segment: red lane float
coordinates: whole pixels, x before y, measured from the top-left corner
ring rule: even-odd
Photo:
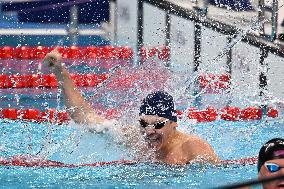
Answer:
[[[220,119],[228,121],[247,121],[258,120],[262,119],[263,113],[262,109],[258,107],[256,107],[250,106],[241,110],[239,107],[228,106],[223,108],[218,112],[214,107],[209,107],[204,110],[197,110],[196,108],[192,108],[188,109],[188,113],[187,115],[188,119],[193,119],[197,121],[198,122],[209,122],[217,120],[220,116]],[[278,110],[277,110],[273,108],[269,107],[267,113],[265,114],[269,117],[274,118],[278,117]],[[178,111],[178,117],[182,119],[182,111]]]
[[[243,110],[237,107],[232,107],[228,106],[223,108],[219,112],[213,107],[209,107],[204,110],[198,110],[195,108],[189,108],[187,116],[188,119],[193,119],[199,122],[211,122],[220,119],[227,121],[249,121],[258,120],[262,119],[262,111],[260,108],[251,106],[243,109]],[[67,112],[58,112],[54,109],[50,109],[42,112],[36,109],[26,109],[22,110],[11,108],[7,109],[2,109],[0,112],[0,118],[12,119],[13,120],[19,119],[22,120],[29,120],[35,122],[48,122],[61,124],[70,120],[70,118]],[[111,119],[120,117],[119,110],[113,108],[106,110],[97,110],[99,114],[107,118]],[[269,110],[266,115],[272,118],[276,118],[278,115],[278,110],[270,107],[269,106]],[[180,109],[177,112],[179,120],[183,118],[184,114]]]
[[[229,106],[222,109],[221,119],[231,121],[248,120],[259,120],[262,118],[263,112],[261,108],[260,107],[256,107],[250,106],[241,110],[240,108],[236,107]],[[267,114],[268,117],[272,117],[270,113]],[[275,110],[275,111],[279,112],[276,110]]]
[[[160,46],[158,47],[141,47],[139,51],[141,60],[144,61],[148,59],[148,58],[152,58],[156,57],[160,60],[164,61],[168,61],[170,57],[170,48],[166,46]]]
[[[118,160],[106,162],[98,162],[82,164],[66,164],[61,162],[50,160],[43,159],[37,156],[30,155],[26,155],[22,154],[24,155],[16,155],[8,158],[0,157],[0,166],[11,166],[32,167],[58,167],[66,168],[87,167],[96,167],[100,166],[117,165],[132,165],[140,163],[144,163],[133,160]],[[249,158],[244,158],[233,160],[221,160],[219,164],[217,164],[221,166],[228,165],[255,165],[257,162],[257,157],[247,157]]]
[[[211,73],[207,74],[201,74],[198,78],[199,84],[201,89],[206,89],[207,93],[217,93],[221,90],[226,89],[228,89],[230,85],[230,75],[225,73],[223,74],[214,74]]]
[[[105,46],[83,46],[57,47],[58,52],[60,53],[64,59],[106,59],[104,60],[113,59],[121,59],[126,60],[133,59],[134,55],[133,49],[127,46],[114,46],[109,45]],[[39,59],[43,59],[47,53],[54,49],[56,47],[38,46],[24,46],[16,47],[6,46],[2,46],[0,49],[0,59],[18,59],[22,60],[23,59],[28,60]],[[141,60],[145,61],[146,59],[156,57],[160,60],[164,61],[168,61],[170,56],[170,48],[166,46],[160,46],[158,47],[141,47],[140,52]]]
[[[267,111],[267,115],[270,117],[274,118],[278,117],[278,110],[277,110],[273,108],[269,107]]]
[[[196,119],[198,123],[199,122],[208,122],[215,121],[217,118],[218,114],[216,109],[212,107],[209,107],[205,110],[203,110],[197,111],[193,109],[189,110],[189,112],[187,116],[190,119]]]
[[[221,164],[226,165],[252,165],[257,164],[258,161],[258,157],[246,157],[248,158],[244,158],[233,160],[221,160]]]
[[[242,120],[260,120],[262,117],[262,109],[258,107],[254,107],[250,106],[251,107],[248,107],[242,110],[239,117]]]
[[[229,121],[238,121],[240,112],[241,112],[241,109],[239,107],[235,107],[229,106],[227,107],[225,107],[221,109],[221,119]]]
[[[18,120],[26,120],[34,122],[40,122],[38,123],[44,122],[48,122],[56,124],[62,124],[67,122],[71,119],[70,118],[67,112],[63,111],[57,111],[54,109],[49,109],[45,111],[41,112],[40,110],[36,109],[18,109],[10,108],[8,109],[2,109],[0,112],[0,117],[5,119]]]
[[[6,75],[2,74],[1,76],[0,74],[0,89],[3,88],[22,88],[43,87],[47,87],[51,88],[58,87],[58,83],[55,75],[53,74],[43,74],[21,75],[16,74],[12,75]],[[81,87],[92,87],[96,86],[108,78],[108,74],[71,74],[71,77],[74,81],[76,86]]]
[[[61,53],[63,58],[72,59],[87,59],[91,58],[92,59],[132,59],[134,55],[133,51],[130,47],[126,46],[112,46],[72,46],[64,48],[65,47],[57,47],[58,52]],[[40,59],[44,58],[47,53],[56,47],[36,46],[24,46],[16,47],[6,46],[2,46],[0,49],[0,59]]]
[[[131,160],[120,160],[105,162],[97,162],[85,164],[66,164],[61,162],[50,160],[43,159],[37,156],[30,155],[26,155],[22,154],[24,155],[17,155],[7,158],[0,157],[0,166],[12,166],[31,167],[59,167],[66,168],[85,167],[94,167],[112,165],[129,165],[138,163],[137,161]]]
[[[3,46],[5,47],[1,47],[0,50],[0,58],[3,59],[10,59],[14,58],[14,48],[10,46]]]

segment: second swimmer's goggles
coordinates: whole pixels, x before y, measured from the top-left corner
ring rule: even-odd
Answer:
[[[140,121],[139,119],[140,126],[144,128],[149,127],[151,127],[155,129],[160,129],[164,127],[169,120],[170,119],[167,119],[163,121],[154,123],[155,124],[150,124],[145,121],[141,119]]]
[[[278,171],[282,168],[284,168],[284,167],[282,167],[275,163],[266,162],[265,164],[264,162],[264,165],[270,173],[274,173]]]

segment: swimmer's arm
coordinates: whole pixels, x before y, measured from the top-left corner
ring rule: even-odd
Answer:
[[[188,141],[183,144],[183,150],[187,155],[189,164],[190,162],[207,163],[211,163],[215,164],[220,162],[220,160],[216,154],[213,149],[206,141],[201,140],[197,140],[193,142],[192,141]]]
[[[104,120],[104,119],[96,114],[93,108],[84,98],[81,93],[76,87],[69,73],[66,68],[63,67],[61,73],[57,73],[57,78],[61,78],[60,86],[62,90],[64,97],[64,101],[67,108],[69,114],[73,120],[77,123],[93,124],[96,123],[96,124],[100,124],[105,121]]]
[[[100,124],[105,121],[105,119],[96,114],[94,110],[90,104],[85,100],[81,93],[78,89],[76,89],[75,85],[68,71],[64,66],[62,63],[62,58],[60,53],[56,49],[48,53],[44,59],[44,64],[51,68],[51,69],[56,76],[57,79],[60,87],[63,93],[65,105],[70,116],[76,123],[82,124],[86,124],[90,125],[96,123],[96,124]]]

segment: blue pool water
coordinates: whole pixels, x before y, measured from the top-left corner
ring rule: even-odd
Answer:
[[[64,168],[16,167],[0,167],[1,188],[16,188],[20,187],[27,188],[35,187],[62,188],[84,188],[88,187],[101,188],[156,188],[160,187],[167,188],[209,188],[244,180],[255,178],[257,174],[255,165],[233,165],[225,167],[200,166],[196,165],[178,166],[172,166],[160,164],[154,164],[140,163],[132,165],[113,165],[98,167]],[[109,161],[128,158],[123,154],[127,151],[121,147],[110,142],[108,136],[85,133],[80,130],[65,125],[59,126],[55,126],[46,124],[26,123],[18,121],[14,122],[5,120],[1,120],[0,134],[1,148],[0,155],[6,157],[18,154],[36,154],[41,151],[44,145],[49,142],[47,147],[50,151],[46,158],[53,160],[57,160],[66,163],[91,163],[97,161]],[[259,122],[240,122],[230,123],[223,121],[212,122],[214,123],[199,124],[195,125],[195,133],[208,140],[212,145],[221,159],[238,159],[244,157],[249,157],[256,156],[260,147],[264,142],[273,137],[278,137],[281,132],[283,125],[277,124],[267,123],[263,125]],[[74,133],[72,140],[66,138]]]
[[[257,177],[256,165],[235,165],[214,167],[209,165],[202,166],[198,165],[172,166],[161,164],[139,163],[132,165],[110,165],[98,167],[79,167],[75,168],[45,167],[18,167],[0,166],[0,188],[100,188],[210,188],[245,180]],[[54,160],[69,164],[91,163],[105,161],[111,161],[123,159],[131,159],[132,157],[125,148],[113,142],[112,138],[108,135],[88,133],[76,127],[75,123],[64,124],[59,126],[46,123],[41,124],[21,121],[13,121],[0,119],[0,156],[7,158],[20,154],[40,155],[49,160]],[[220,158],[225,160],[238,159],[248,157],[256,157],[262,144],[274,137],[284,137],[282,118],[274,119],[264,117],[262,121],[236,122],[218,121],[206,123],[195,123],[188,120],[179,123],[179,129],[185,132],[198,135],[207,140],[213,147]],[[144,80],[137,80],[133,88],[114,88],[110,85],[98,89],[88,88],[81,88],[84,95],[94,103],[94,107],[99,104],[104,104],[106,108],[117,107],[133,120],[137,118],[135,114],[142,97],[154,88],[165,88],[162,84],[165,80],[162,75],[168,76],[169,71],[158,66],[151,65],[151,67],[126,68],[126,74],[139,73]],[[62,99],[58,95],[57,89],[1,89],[1,108],[37,108],[43,110],[47,108],[63,109]],[[93,67],[69,66],[69,70],[85,73],[90,72],[103,73],[109,70],[97,69]],[[183,108],[190,105],[181,103],[190,99],[179,99],[178,108]],[[29,73],[37,69],[37,66],[25,71]],[[109,84],[120,75],[114,75]],[[151,85],[142,83],[148,79]],[[136,70],[145,70],[146,75]],[[19,72],[25,70],[20,67]],[[13,73],[12,69],[6,73]],[[133,124],[137,124],[134,120]]]

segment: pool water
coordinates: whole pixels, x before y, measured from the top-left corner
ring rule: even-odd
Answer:
[[[16,188],[20,187],[27,188],[35,187],[62,188],[84,188],[88,187],[109,188],[156,188],[160,187],[167,188],[210,188],[253,178],[257,175],[256,165],[234,165],[219,167],[194,165],[180,166],[171,166],[163,164],[139,163],[131,165],[111,165],[96,167],[63,168],[41,167],[8,167],[4,166],[0,167],[1,188]],[[1,148],[0,155],[6,157],[10,157],[17,154],[37,154],[46,155],[47,159],[60,161],[60,162],[77,164],[84,163],[91,163],[99,161],[109,161],[121,159],[127,159],[126,153],[126,149],[118,145],[109,142],[109,136],[86,133],[79,129],[65,125],[57,126],[45,124],[27,123],[16,121],[1,120],[1,136],[0,134]],[[213,123],[199,124],[194,126],[195,130],[194,133],[208,140],[215,150],[221,159],[237,159],[245,157],[255,157],[261,145],[266,141],[274,137],[279,137],[283,126],[277,123],[273,124],[258,122],[240,122],[230,123],[223,121],[218,121]],[[72,135],[72,139],[68,138]]]
[[[0,188],[90,188],[211,188],[250,179],[257,177],[256,165],[232,165],[215,167],[211,165],[203,165],[171,166],[163,164],[143,163],[128,165],[109,165],[94,167],[78,167],[74,168],[52,167],[32,167],[0,166]],[[7,158],[20,154],[39,155],[49,160],[53,160],[69,164],[77,164],[119,160],[124,159],[131,161],[132,157],[124,147],[116,144],[108,134],[96,134],[87,132],[77,127],[72,121],[68,124],[56,125],[45,123],[34,123],[17,120],[15,121],[0,119],[0,156]],[[207,123],[196,123],[191,120],[180,121],[178,129],[190,134],[195,134],[207,140],[214,148],[220,159],[229,160],[250,157],[256,157],[262,144],[274,137],[284,137],[283,130],[283,118],[273,119],[264,117],[261,121],[246,121],[230,122],[221,120]],[[94,108],[104,104],[106,109],[115,107],[123,112],[122,123],[126,117],[136,120],[138,107],[141,100],[148,92],[158,89],[164,89],[171,90],[173,86],[179,86],[183,82],[171,80],[169,85],[165,82],[171,72],[160,65],[146,65],[142,67],[126,67],[122,69],[122,74],[115,73],[109,82],[104,86],[96,89],[90,88],[81,88],[84,95],[94,103]],[[1,89],[1,108],[38,108],[42,110],[49,108],[63,109],[64,107],[56,89]],[[137,75],[144,80],[137,78],[132,86],[113,85],[123,75]],[[106,72],[110,70],[97,70],[93,67],[84,67],[73,65],[68,69],[79,72]],[[184,99],[179,98],[178,108],[183,109],[191,104],[185,93]],[[184,96],[177,91],[171,91],[177,96]],[[188,104],[181,104],[187,100]],[[138,124],[135,120],[131,124]]]
[[[140,164],[138,165],[130,165],[126,166],[122,165],[118,166],[110,166],[91,168],[78,168],[74,169],[50,168],[1,168],[1,180],[5,180],[5,183],[1,183],[1,187],[6,188],[17,188],[20,186],[24,188],[38,187],[59,188],[139,188],[208,188],[216,186],[216,182],[223,183],[222,180],[230,180],[233,174],[236,180],[243,178],[241,174],[237,172],[248,172],[252,174],[253,166],[249,166],[240,168],[227,168],[221,169],[193,167],[188,166],[182,167],[170,167],[165,165],[149,164]]]

